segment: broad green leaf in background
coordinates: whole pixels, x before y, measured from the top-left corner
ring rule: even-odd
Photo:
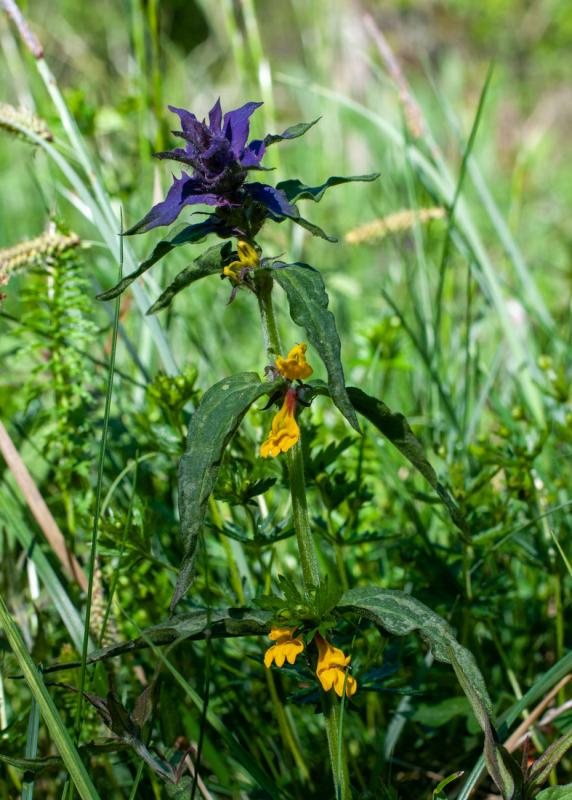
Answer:
[[[460,531],[468,535],[467,523],[455,501],[447,490],[439,481],[436,473],[425,455],[422,445],[413,433],[404,414],[392,412],[384,402],[369,395],[358,388],[348,386],[347,393],[354,408],[374,425],[410,462],[425,478],[439,496],[446,507],[453,521]]]
[[[210,218],[199,223],[187,226],[182,229],[178,228],[156,245],[151,255],[139,265],[139,267],[124,278],[112,288],[97,295],[97,299],[104,301],[112,300],[122,293],[138,278],[162,258],[177,247],[186,244],[195,243],[201,240],[210,233],[217,231],[217,227]],[[210,250],[225,245],[215,245],[214,248],[210,248],[202,255],[206,257]]]
[[[256,373],[246,372],[224,379],[213,386],[206,392],[190,423],[186,449],[179,466],[179,505],[184,555],[170,609],[173,610],[192,582],[198,538],[203,522],[208,501],[215,484],[224,451],[250,406],[260,397],[276,390],[277,383],[262,383]]]
[[[337,176],[333,176],[329,178],[321,185],[312,187],[305,184],[298,179],[291,179],[279,182],[276,187],[284,192],[290,202],[294,203],[301,199],[310,199],[315,202],[319,202],[328,188],[346,183],[362,181],[371,182],[379,177],[381,173],[372,173],[370,174],[343,177]]]
[[[193,283],[205,277],[215,274],[220,273],[224,265],[226,256],[232,251],[230,241],[223,244],[211,247],[195,260],[192,265],[179,272],[172,283],[168,286],[153,305],[148,309],[147,314],[151,315],[169,306],[175,296],[181,291]]]
[[[466,697],[460,696],[453,696],[435,704],[423,703],[416,708],[415,712],[410,715],[411,719],[423,725],[427,725],[435,728],[447,725],[453,719],[458,716],[467,716],[470,712],[470,705]]]
[[[291,318],[298,325],[305,329],[309,341],[319,354],[327,370],[330,396],[349,423],[358,431],[360,430],[356,415],[347,393],[341,359],[341,347],[334,316],[328,309],[329,300],[322,277],[319,271],[306,264],[295,263],[274,270],[273,275],[288,297]]]

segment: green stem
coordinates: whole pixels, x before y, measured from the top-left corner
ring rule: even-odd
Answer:
[[[302,569],[304,585],[306,589],[317,586],[319,582],[319,570],[310,525],[305,486],[303,456],[300,441],[287,454],[288,467],[289,471],[293,518]]]
[[[318,586],[320,577],[317,558],[310,526],[305,484],[303,456],[301,444],[299,441],[287,454],[293,516],[305,590]],[[336,800],[350,800],[349,776],[345,749],[340,746],[340,709],[335,697],[324,695],[324,706],[329,754],[336,793]],[[273,361],[281,351],[280,342],[271,295],[273,282],[272,277],[264,273],[259,273],[256,277],[257,292],[266,349],[269,360]]]
[[[255,279],[265,345],[267,356],[270,362],[274,362],[275,358],[280,354],[281,350],[280,338],[277,326],[272,299],[273,278],[267,272],[258,272]]]
[[[330,760],[333,774],[336,800],[350,800],[351,796],[349,781],[349,777],[346,754],[343,745],[340,749],[340,705],[334,696],[327,694],[324,700],[326,720],[326,728]]]

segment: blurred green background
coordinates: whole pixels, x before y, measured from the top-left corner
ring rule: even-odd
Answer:
[[[570,342],[572,161],[570,157],[572,16],[569,0],[524,0],[361,2],[346,0],[187,0],[84,3],[38,0],[20,5],[36,33],[117,215],[132,226],[170,185],[170,165],[152,160],[152,152],[173,146],[171,103],[205,116],[219,95],[225,111],[252,99],[265,101],[251,122],[254,137],[321,116],[321,121],[302,139],[276,146],[266,156],[269,183],[293,176],[316,186],[329,176],[381,172],[380,180],[332,188],[319,206],[308,202],[302,213],[340,239],[337,245],[314,238],[287,223],[263,229],[264,253],[306,261],[322,269],[340,334],[348,383],[360,386],[407,415],[444,484],[453,492],[469,522],[472,540],[463,543],[427,487],[381,437],[368,428],[360,441],[321,399],[305,417],[312,514],[325,566],[349,586],[368,582],[409,591],[449,620],[480,665],[500,715],[568,652],[570,595],[572,411]],[[84,246],[69,271],[47,272],[40,262],[12,274],[0,312],[0,405],[3,419],[71,546],[85,564],[89,546],[112,314],[94,295],[117,281],[117,259],[80,191],[42,150],[12,136],[0,118],[0,249],[37,237],[53,218],[81,235]],[[105,593],[119,576],[113,636],[126,639],[165,617],[179,555],[175,481],[189,405],[223,375],[265,367],[256,306],[245,291],[228,307],[229,285],[211,278],[192,287],[158,318],[167,348],[130,293],[124,296],[105,488],[111,495],[102,520],[100,568]],[[451,673],[441,664],[430,669],[420,644],[385,642],[382,667],[378,641],[371,630],[356,647],[353,663],[362,691],[346,724],[357,797],[429,798],[436,781],[456,769],[472,769],[482,741]],[[201,573],[192,597],[221,605],[247,602],[270,586],[278,573],[297,576],[293,542],[241,544],[236,535],[263,536],[282,531],[289,511],[282,465],[261,463],[255,454],[269,423],[268,414],[255,410],[244,424],[216,489],[223,520],[210,520],[211,585]],[[276,711],[260,669],[261,642],[218,644],[211,676],[216,713],[289,797],[327,797],[326,754],[317,719],[290,674],[277,686],[307,760],[309,778],[283,743],[276,749]],[[39,606],[23,564],[35,524],[4,470],[2,485],[2,590],[16,607],[37,661],[67,658],[68,636],[43,576]],[[89,183],[31,58],[4,15],[0,20],[0,102],[30,108],[47,122],[61,156]],[[134,755],[91,763],[103,797],[164,797],[165,787],[147,769],[141,778]],[[165,678],[153,737],[166,749],[183,733],[195,741],[199,727],[194,707],[179,708],[181,687]],[[7,709],[1,741],[10,752],[24,752],[29,696],[6,680]],[[149,272],[144,287],[149,304],[204,245],[176,250]],[[231,796],[233,786],[212,730],[205,757],[215,796]],[[173,663],[199,688],[205,680],[205,650],[198,642],[172,654]],[[555,725],[537,728],[533,745],[538,753],[572,724],[563,711]],[[128,660],[114,675],[128,706],[141,687]],[[254,482],[271,477],[276,482],[254,508],[237,500]],[[144,456],[136,486],[113,483],[136,456]],[[136,261],[148,255],[161,232],[130,239]],[[291,347],[301,336],[279,303],[282,340]],[[0,798],[12,797],[19,781],[13,769],[3,766]],[[84,600],[37,538],[78,610]],[[125,559],[117,541],[125,527],[132,489],[136,497]],[[265,796],[255,782],[233,766],[250,798]],[[45,778],[37,796],[58,797],[59,782]],[[572,764],[565,759],[557,780],[571,780]],[[187,377],[177,385],[163,374],[181,371]],[[153,656],[145,656],[141,666],[152,674]],[[3,675],[15,668],[6,654]],[[439,209],[426,223],[423,209]]]

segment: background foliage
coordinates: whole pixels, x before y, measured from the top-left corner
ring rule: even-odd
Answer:
[[[296,175],[316,185],[332,174],[383,173],[379,182],[341,186],[312,208],[312,219],[342,241],[334,246],[286,223],[265,232],[265,250],[314,264],[322,269],[339,329],[347,380],[406,414],[441,480],[455,496],[469,524],[464,539],[427,485],[370,425],[360,439],[324,399],[316,399],[304,422],[311,511],[324,569],[343,590],[366,583],[409,592],[447,620],[476,658],[500,718],[533,686],[538,695],[521,709],[520,723],[553,685],[542,682],[571,646],[565,621],[570,599],[570,258],[571,167],[567,149],[572,103],[564,54],[572,42],[572,17],[567,0],[402,2],[175,0],[89,4],[37,0],[25,9],[113,204],[130,226],[169,183],[168,170],[150,157],[171,144],[168,103],[206,113],[219,93],[227,109],[253,98],[266,102],[253,120],[255,136],[323,116],[305,138],[268,152],[277,180]],[[90,185],[29,55],[4,16],[0,22],[0,102],[33,108],[47,124],[63,157],[81,176],[74,185],[44,150],[16,137],[0,113],[0,246],[7,248],[40,235],[51,221],[78,234],[82,242],[59,252],[37,246],[16,268],[12,254],[0,251],[0,275],[11,275],[0,311],[0,404],[2,419],[68,544],[84,568],[88,562],[98,480],[97,464],[109,377],[113,307],[93,299],[117,280],[117,259],[105,238],[118,232],[93,216],[80,187]],[[165,339],[142,313],[202,246],[176,250],[147,274],[147,305],[128,293],[123,298],[102,490],[91,634],[94,645],[130,639],[165,618],[182,552],[176,507],[176,474],[190,415],[205,389],[228,374],[265,367],[255,306],[244,292],[227,308],[228,286],[210,278],[182,293],[158,318]],[[205,797],[327,797],[331,783],[315,685],[303,668],[272,674],[262,668],[264,638],[199,640],[123,655],[89,673],[89,690],[102,698],[113,685],[118,707],[84,706],[81,743],[90,776],[102,797],[177,797],[176,790],[159,777],[201,741]],[[456,771],[474,768],[483,739],[449,667],[433,662],[421,639],[385,638],[365,621],[341,632],[340,645],[350,652],[361,690],[343,718],[356,797],[429,798],[438,781]],[[297,580],[284,469],[255,455],[271,412],[250,412],[224,460],[199,557],[199,575],[186,605],[245,606],[276,585],[278,574]],[[36,663],[73,662],[80,651],[85,594],[54,555],[4,463],[0,491],[0,587]],[[33,755],[37,711],[6,642],[0,638],[0,798],[14,797],[28,778],[13,760]],[[542,751],[571,725],[565,685],[554,698],[560,712],[530,723],[529,756]],[[48,798],[62,796],[66,771],[54,760],[24,790]],[[78,694],[58,685],[50,689],[61,717],[72,731]],[[111,753],[96,749],[109,734],[104,715],[125,742]],[[56,753],[42,721],[36,754],[52,758]],[[563,759],[551,781],[572,782],[572,761]],[[130,242],[137,259],[147,255],[154,236]],[[78,689],[77,669],[52,678]],[[284,297],[280,320],[283,335],[292,336]],[[189,794],[190,770],[183,764],[182,792]],[[394,51],[393,63],[378,36],[381,30]],[[462,779],[441,790],[454,798]],[[121,706],[130,712],[127,742]]]

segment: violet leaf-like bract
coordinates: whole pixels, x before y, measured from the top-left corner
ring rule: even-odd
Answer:
[[[183,169],[179,178],[175,175],[165,199],[157,204],[138,222],[126,231],[126,235],[143,233],[158,227],[172,224],[186,206],[205,204],[213,207],[226,226],[230,217],[234,221],[233,232],[236,236],[254,235],[267,218],[280,222],[286,219],[297,220],[300,216],[296,206],[281,188],[258,182],[247,182],[248,173],[253,170],[266,171],[261,162],[267,148],[275,143],[300,137],[316,124],[319,118],[309,123],[299,123],[288,128],[280,134],[271,134],[248,143],[250,118],[261,102],[249,102],[238,108],[224,114],[218,99],[205,120],[201,121],[190,111],[170,105],[168,109],[179,117],[181,130],[173,131],[174,135],[184,140],[184,146],[156,153],[158,159],[175,161],[190,169],[190,173]],[[310,223],[307,228],[313,232]]]

